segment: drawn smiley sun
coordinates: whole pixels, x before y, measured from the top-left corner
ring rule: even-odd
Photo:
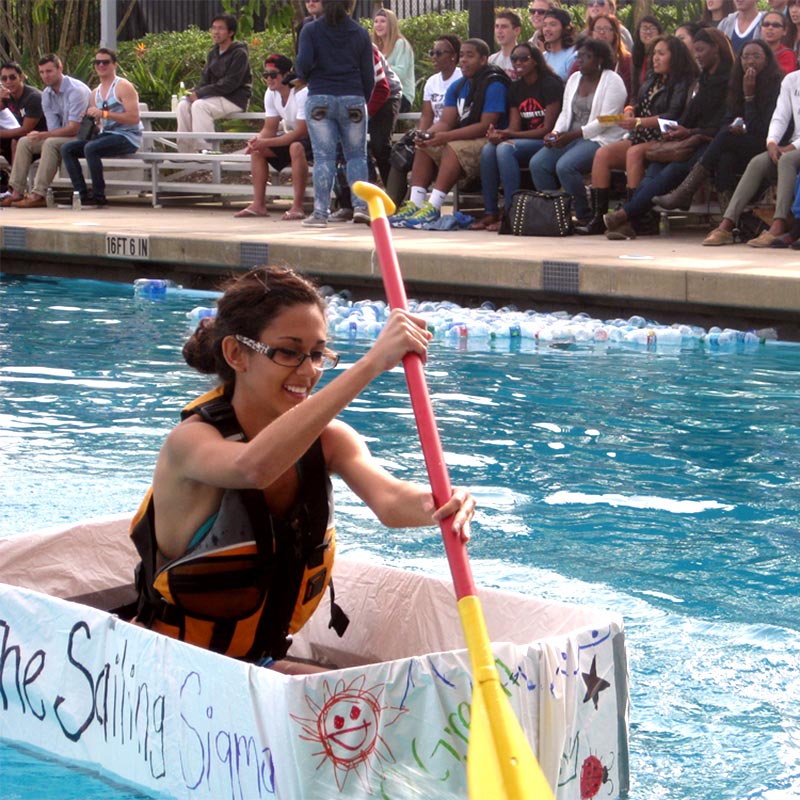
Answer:
[[[361,674],[348,684],[339,679],[333,687],[324,680],[321,703],[307,694],[306,702],[313,714],[313,718],[291,717],[302,726],[301,739],[318,743],[323,747],[312,755],[321,757],[316,769],[320,769],[326,762],[330,761],[339,790],[342,790],[350,774],[355,773],[362,785],[370,791],[371,771],[380,775],[384,764],[395,763],[394,755],[381,734],[381,729],[393,724],[407,709],[389,707],[382,704],[383,685],[365,688],[366,676]],[[394,715],[387,723],[384,715],[388,710]]]

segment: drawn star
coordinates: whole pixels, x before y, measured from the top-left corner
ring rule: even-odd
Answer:
[[[587,687],[583,702],[593,701],[595,709],[598,709],[598,700],[600,692],[610,687],[610,683],[597,675],[596,660],[596,654],[593,658],[589,673],[581,672],[582,676]]]

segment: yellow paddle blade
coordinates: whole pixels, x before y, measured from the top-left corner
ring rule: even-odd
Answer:
[[[469,795],[472,800],[553,800],[552,790],[503,691],[491,648],[480,602],[476,596],[468,595],[457,602],[473,670],[473,690],[467,763]]]

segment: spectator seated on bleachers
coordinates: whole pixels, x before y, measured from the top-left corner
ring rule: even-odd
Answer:
[[[561,187],[573,197],[573,211],[580,224],[589,225],[592,211],[600,206],[596,198],[597,189],[592,190],[592,209],[587,205],[584,175],[590,171],[596,153],[600,148],[621,140],[624,132],[618,125],[602,121],[607,116],[613,117],[621,113],[626,102],[627,92],[623,80],[614,70],[613,56],[608,43],[595,39],[586,39],[578,50],[579,71],[571,76],[566,85],[560,114],[550,135],[545,138],[545,148],[540,150],[531,161],[531,173],[536,189],[553,192]],[[609,198],[605,189],[605,204]]]
[[[211,33],[214,44],[208,54],[200,82],[179,101],[177,112],[178,132],[214,132],[216,120],[246,110],[251,96],[252,82],[248,46],[243,42],[233,40],[237,29],[236,17],[228,14],[215,16],[211,24]],[[196,152],[212,148],[207,141],[199,137],[178,139],[179,152]]]
[[[438,220],[445,197],[461,178],[478,178],[480,154],[489,127],[504,128],[507,124],[507,88],[510,82],[504,71],[488,64],[489,47],[482,39],[468,39],[462,43],[460,50],[462,77],[448,88],[441,120],[430,128],[424,136],[430,137],[417,142],[412,170],[410,198],[389,221],[396,227],[415,227]],[[430,198],[424,199],[438,165],[438,170]]]
[[[653,197],[653,203],[666,210],[689,209],[695,194],[707,181],[708,176],[713,174],[721,210],[726,209],[740,176],[752,158],[764,152],[770,123],[778,99],[783,73],[767,43],[762,40],[756,40],[747,44],[736,58],[732,71],[726,117],[720,130],[709,145],[702,157],[681,184],[669,194]]]
[[[47,125],[42,108],[41,92],[25,83],[25,76],[21,66],[17,62],[9,61],[0,65],[0,110],[5,121],[0,121],[0,152],[10,167],[13,161],[13,152],[17,141],[34,130],[46,131]],[[0,191],[5,191],[7,187],[8,175],[4,170],[0,176]]]
[[[95,119],[100,133],[90,140],[77,140],[65,143],[62,147],[62,158],[75,191],[79,192],[82,204],[107,205],[102,157],[126,156],[137,151],[142,145],[142,124],[140,120],[139,100],[137,90],[128,80],[117,76],[117,54],[108,48],[99,48],[95,55],[94,65],[101,82],[92,95],[86,114]],[[86,159],[92,182],[92,195],[90,196],[79,160],[82,156]]]
[[[293,200],[291,208],[283,214],[283,220],[298,220],[304,218],[303,201],[308,175],[308,165],[313,159],[305,115],[305,105],[308,92],[307,88],[296,89],[293,85],[292,61],[284,55],[274,54],[266,57],[264,64],[264,76],[268,85],[264,97],[265,118],[261,131],[248,142],[245,152],[250,155],[253,190],[253,200],[248,206],[234,215],[239,218],[268,216],[266,197],[270,166],[279,172],[286,167],[292,165]]]
[[[13,206],[19,208],[36,208],[46,206],[46,193],[61,164],[61,145],[75,138],[89,103],[90,93],[89,87],[81,81],[64,74],[62,61],[54,54],[47,54],[39,60],[38,67],[40,78],[45,87],[42,93],[42,108],[47,124],[47,131],[33,130],[18,140],[9,181],[11,194],[0,202],[0,206]],[[33,191],[25,197],[29,171],[35,156],[40,156]]]
[[[545,59],[555,73],[565,81],[569,75],[576,55],[575,40],[575,32],[570,15],[566,10],[559,8],[552,8],[545,13],[542,29],[542,36],[545,46]]]
[[[439,121],[444,107],[445,97],[448,87],[462,77],[458,62],[461,44],[460,40],[455,35],[448,34],[437,37],[429,54],[436,71],[426,81],[423,88],[423,98],[421,114],[416,130],[420,133],[426,133],[431,126]],[[398,209],[405,200],[407,192],[407,170],[401,170],[392,165],[386,185],[387,192]]]
[[[377,11],[373,20],[373,42],[384,57],[402,85],[402,97],[399,112],[406,113],[410,111],[414,102],[416,89],[415,68],[415,59],[412,45],[400,32],[398,20],[394,12],[388,9],[381,8]]]
[[[694,57],[680,40],[673,36],[662,36],[656,38],[649,55],[649,77],[639,91],[635,106],[625,106],[623,119],[618,124],[629,133],[628,137],[603,146],[594,155],[591,180],[592,218],[588,224],[577,229],[578,234],[595,235],[605,231],[603,216],[607,214],[613,170],[627,169],[627,155],[631,148],[661,138],[660,119],[677,120],[683,112],[697,73],[697,67]]]
[[[506,129],[489,128],[480,158],[480,173],[485,215],[470,227],[475,230],[499,230],[501,217],[498,201],[499,188],[502,181],[505,208],[509,209],[513,195],[521,186],[521,168],[530,168],[531,159],[544,145],[544,138],[549,135],[561,111],[564,83],[551,69],[538,49],[525,42],[516,46],[510,55],[519,79],[512,82],[508,91],[509,123]]]
[[[777,103],[768,130],[766,151],[752,158],[736,188],[719,226],[710,233],[702,243],[707,246],[734,244],[733,232],[746,205],[756,197],[765,183],[774,183],[777,178],[776,201],[772,224],[769,229],[746,243],[753,247],[769,247],[775,239],[786,233],[790,214],[794,187],[800,163],[800,106],[795,99],[800,92],[800,71],[794,71],[783,78]],[[781,144],[792,125],[794,129],[788,144]]]
[[[494,27],[495,40],[500,49],[489,57],[489,63],[504,70],[512,81],[517,77],[511,59],[511,55],[518,42],[521,31],[521,20],[516,13],[507,9],[496,12]]]
[[[626,161],[627,182],[632,194],[620,209],[604,216],[607,239],[630,239],[636,236],[635,222],[645,216],[652,208],[653,197],[662,194],[678,185],[688,174],[693,164],[699,161],[709,142],[719,129],[726,110],[725,103],[734,56],[728,38],[714,27],[699,30],[694,41],[694,56],[701,70],[696,90],[692,95],[685,111],[662,137],[669,142],[695,142],[691,147],[691,156],[677,155],[669,159],[648,159],[648,151],[659,143],[649,143],[628,150]]]

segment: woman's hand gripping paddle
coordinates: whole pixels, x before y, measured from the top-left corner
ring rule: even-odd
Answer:
[[[452,530],[452,517],[440,523],[473,673],[473,690],[467,765],[469,792],[471,800],[546,800],[553,797],[551,789],[509,704],[500,681],[465,546]],[[420,356],[411,352],[402,359],[435,505],[440,508],[451,498],[451,486]],[[372,228],[389,306],[408,310],[408,304],[387,217],[394,209],[394,203],[380,188],[365,182],[356,182],[352,190],[368,204]]]

